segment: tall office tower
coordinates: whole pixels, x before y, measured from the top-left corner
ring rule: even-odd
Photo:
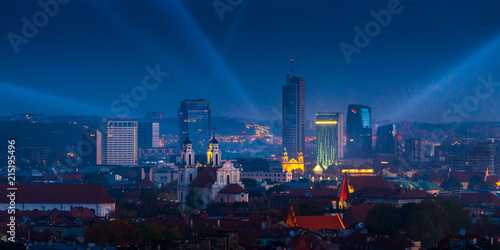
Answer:
[[[293,76],[294,75],[286,75],[286,85],[282,86],[282,125],[283,147],[287,152],[289,157],[297,159],[299,154],[305,154],[305,78]]]
[[[467,158],[466,167],[466,171],[475,172],[485,172],[487,168],[490,173],[495,173],[495,158],[496,144],[487,142],[483,143],[478,143],[474,145],[466,151],[466,160]]]
[[[346,158],[353,158],[370,159],[372,156],[372,123],[371,108],[366,106],[360,105],[349,105],[347,110],[346,131]]]
[[[159,142],[159,123],[153,122],[142,122],[138,123],[138,146],[140,149],[151,148],[155,148],[160,147]]]
[[[163,119],[164,117],[164,113],[162,112],[153,112],[151,111],[146,113],[146,119]]]
[[[411,162],[424,162],[427,156],[428,157],[433,157],[434,155],[434,145],[430,143],[424,139],[420,138],[411,138],[406,140],[405,141],[405,157]]]
[[[138,157],[137,132],[137,121],[135,117],[104,117],[101,124],[102,140],[102,161],[104,165],[136,165]]]
[[[82,156],[82,167],[93,165],[98,165],[102,164],[102,152],[101,148],[102,142],[101,132],[98,130],[83,130],[82,133],[81,154]]]
[[[316,114],[316,130],[317,134],[316,139],[317,153],[317,163],[325,169],[327,169],[330,165],[339,163],[339,159],[343,158],[343,145],[342,141],[343,137],[343,113],[330,113],[322,112]]]
[[[378,127],[377,129],[376,152],[379,154],[397,154],[398,145],[397,140],[397,131],[396,124],[388,124],[390,125],[386,125]]]
[[[203,99],[198,99],[196,100],[186,100],[181,102],[181,106],[179,110],[179,142],[182,143],[182,138],[186,138],[189,132],[189,137],[192,142],[194,151],[197,153],[204,155],[207,152],[205,152],[209,145],[211,124],[211,113],[209,105],[209,102]]]

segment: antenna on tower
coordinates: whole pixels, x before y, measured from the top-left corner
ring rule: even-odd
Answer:
[[[294,69],[294,59],[292,59],[294,58],[290,59],[290,73],[293,77]]]

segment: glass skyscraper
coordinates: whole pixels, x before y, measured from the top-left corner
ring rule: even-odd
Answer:
[[[189,133],[189,138],[192,142],[194,151],[199,154],[205,154],[208,149],[210,137],[211,119],[211,113],[209,105],[209,102],[203,99],[197,99],[195,100],[186,100],[181,102],[181,106],[179,110],[179,145],[182,146],[182,142],[186,139],[187,134]]]
[[[142,122],[138,123],[138,147],[141,149],[151,148],[155,148],[160,147],[159,142],[159,123],[155,122]]]
[[[348,105],[346,125],[346,158],[353,158],[370,159],[372,156],[372,121],[371,108],[363,105]]]
[[[388,124],[390,125],[381,126],[377,128],[376,150],[378,154],[397,154],[397,149],[398,145],[397,140],[397,129],[396,124]]]
[[[327,169],[330,165],[339,163],[339,159],[343,158],[343,113],[333,113],[321,112],[316,114],[316,128],[317,136],[316,134],[317,152],[317,163],[325,169]]]
[[[297,159],[299,153],[305,154],[305,78],[293,76],[294,75],[286,75],[286,85],[282,86],[282,125],[283,147],[287,152],[289,157]]]

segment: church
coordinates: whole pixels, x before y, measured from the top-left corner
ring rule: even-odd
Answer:
[[[218,141],[216,139],[214,134],[211,140],[207,154],[207,164],[202,170],[200,165],[195,162],[195,154],[192,143],[187,136],[183,143],[183,147],[181,151],[181,161],[178,169],[179,173],[177,195],[179,202],[186,203],[186,197],[191,189],[199,193],[205,205],[212,202],[223,202],[227,203],[236,202],[248,202],[248,193],[240,180],[240,169],[233,166],[232,162],[228,160],[222,163],[221,158],[221,152]]]

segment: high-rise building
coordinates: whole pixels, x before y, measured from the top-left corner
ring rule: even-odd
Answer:
[[[102,140],[102,163],[105,165],[136,165],[138,158],[137,126],[137,121],[135,117],[104,117],[101,124]]]
[[[317,151],[316,149],[317,162],[323,169],[327,169],[330,165],[339,163],[339,159],[343,158],[343,113],[332,113],[322,112],[316,114],[316,141]]]
[[[98,130],[83,130],[82,133],[81,156],[82,154],[82,167],[93,165],[98,165],[102,164],[102,148],[101,150],[102,141],[101,132]]]
[[[354,159],[352,158],[370,159],[372,156],[372,121],[371,108],[366,106],[360,105],[349,105],[347,110],[346,129],[346,158]]]
[[[282,86],[282,125],[283,147],[291,158],[298,158],[299,153],[304,154],[305,152],[305,78],[293,76],[294,75],[286,75],[286,85]]]
[[[163,119],[164,117],[164,113],[162,112],[153,112],[151,111],[146,113],[146,119]]]
[[[483,143],[478,143],[471,146],[466,152],[466,160],[467,158],[466,167],[466,171],[475,172],[485,172],[488,168],[489,173],[495,173],[495,164],[496,144],[487,142]]]
[[[396,124],[388,124],[390,125],[386,125],[378,127],[377,131],[376,150],[377,154],[393,154],[393,155],[397,154],[398,145],[397,140],[397,129]]]
[[[412,138],[405,140],[405,158],[411,162],[423,162],[425,161],[427,157],[433,157],[434,155],[434,145],[424,139],[420,138]]]
[[[186,100],[181,102],[181,106],[179,110],[179,143],[183,141],[180,138],[186,138],[188,134],[190,139],[192,142],[194,151],[200,154],[204,154],[209,145],[210,136],[211,120],[211,113],[210,109],[209,102],[203,99],[199,99],[195,100]]]
[[[141,149],[151,148],[155,148],[160,147],[159,142],[159,123],[153,122],[142,122],[138,123],[138,147]]]

